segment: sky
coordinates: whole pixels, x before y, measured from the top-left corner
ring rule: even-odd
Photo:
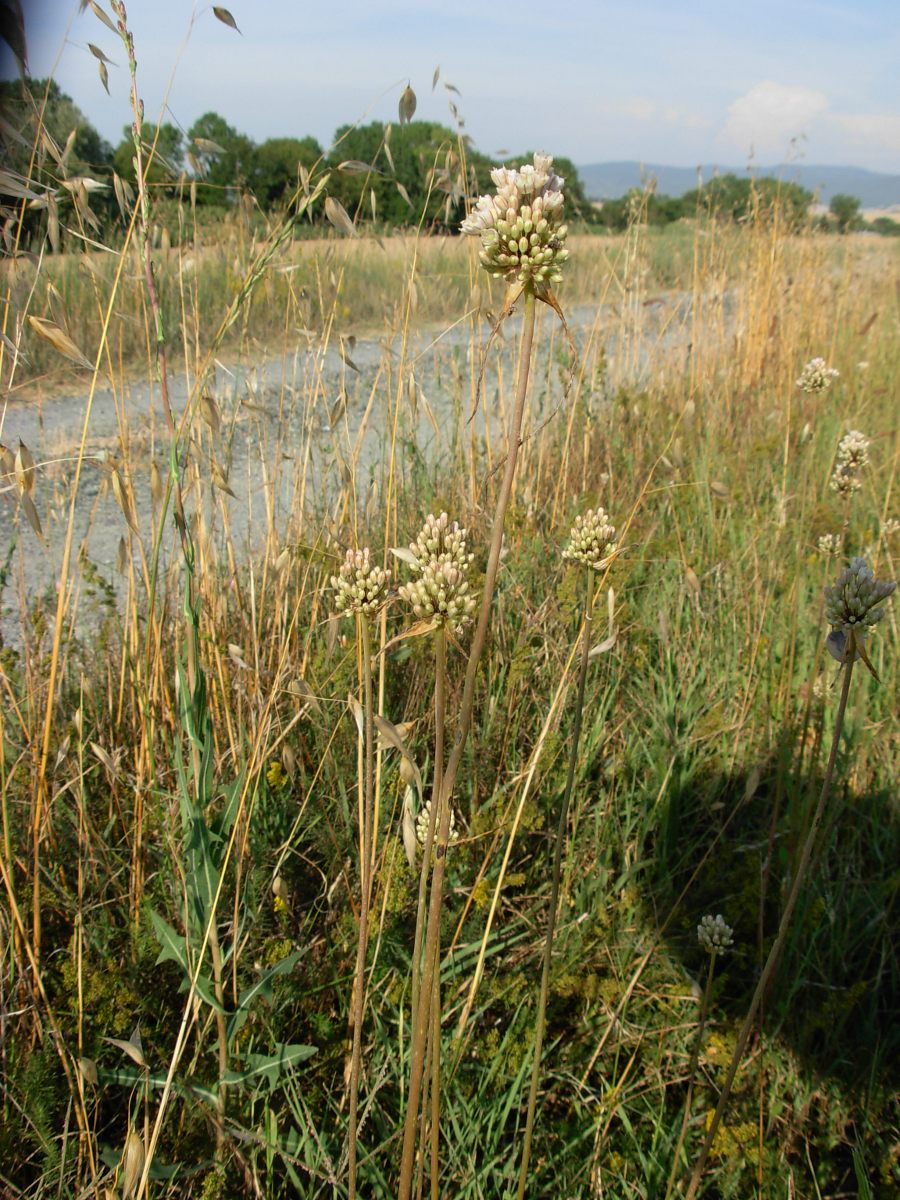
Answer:
[[[315,0],[225,0],[242,33],[219,22],[210,7],[185,0],[130,0],[127,5],[138,61],[138,85],[149,121],[163,117],[186,128],[211,109],[254,139],[312,134],[327,148],[337,127],[362,120],[396,120],[399,96],[409,82],[418,98],[417,117],[455,124],[447,105],[453,102],[476,146],[489,155],[538,149],[573,159],[578,165],[622,159],[685,167],[707,162],[736,167],[792,160],[900,173],[900,0],[523,0],[489,4],[482,0]],[[53,77],[113,145],[129,121],[127,68],[121,44],[88,8],[79,14],[79,0],[24,0],[31,75]],[[102,88],[89,40],[109,56],[109,97]],[[9,78],[16,69],[7,55],[1,73]]]

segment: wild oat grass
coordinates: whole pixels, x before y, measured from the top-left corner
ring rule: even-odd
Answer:
[[[654,1197],[685,1183],[708,1133],[707,1196],[900,1194],[897,1130],[896,772],[897,608],[890,605],[863,649],[879,679],[827,656],[822,589],[841,568],[816,548],[839,531],[841,555],[866,557],[879,579],[897,579],[897,248],[885,240],[792,234],[775,217],[736,228],[704,222],[656,234],[637,223],[619,239],[568,237],[565,276],[557,291],[573,340],[547,307],[536,319],[532,374],[494,582],[486,579],[525,325],[511,318],[492,336],[505,301],[465,239],[292,240],[289,220],[261,234],[235,218],[194,236],[189,200],[176,231],[146,230],[160,292],[154,315],[133,234],[112,252],[6,263],[7,337],[28,359],[0,347],[7,396],[0,417],[2,648],[0,687],[2,1097],[0,1186],[11,1195],[80,1195],[128,1186],[158,1196],[347,1195],[351,1156],[359,1195],[397,1195],[420,975],[415,931],[428,832],[446,824],[430,1010],[421,1069],[438,1083],[418,1119],[417,1165],[442,1195],[491,1198],[517,1194],[546,945],[551,948],[526,1195]],[[416,615],[378,602],[353,625],[334,616],[334,577],[356,597],[356,546],[382,547],[366,561],[406,585],[411,572],[388,552],[407,547],[427,514],[445,511],[466,528],[472,596],[495,593],[479,671],[467,682],[474,627],[403,637]],[[617,544],[595,604],[614,603],[577,703],[584,566],[561,557],[573,517],[601,505],[616,516]],[[864,428],[867,463],[849,502],[830,488],[840,438]],[[156,408],[157,317],[168,339],[177,451]],[[694,930],[706,913],[725,913],[735,941],[711,974]],[[52,321],[97,368],[94,379],[28,326],[28,315]],[[467,710],[471,724],[450,797],[438,788]],[[568,794],[555,904],[548,840]],[[806,364],[821,358],[828,388],[798,388]],[[805,842],[816,827],[815,866],[799,889]],[[777,936],[778,948],[753,1020],[745,1021]],[[425,850],[415,847],[415,817],[428,812]],[[175,485],[183,496],[184,530],[171,517]],[[727,1091],[717,1129],[706,1123]]]

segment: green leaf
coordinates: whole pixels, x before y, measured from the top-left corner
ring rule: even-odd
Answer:
[[[271,1056],[252,1054],[247,1055],[248,1068],[241,1072],[227,1071],[222,1081],[226,1084],[245,1083],[256,1084],[265,1080],[268,1084],[270,1091],[274,1091],[278,1086],[282,1073],[305,1061],[318,1051],[316,1047],[302,1044],[277,1044],[276,1054]]]
[[[303,951],[294,951],[281,960],[265,973],[252,985],[240,995],[238,1006],[228,1022],[227,1036],[229,1043],[245,1024],[252,1005],[259,997],[271,1002],[272,995],[271,980],[277,976],[289,972],[300,958]]]
[[[160,954],[156,961],[157,965],[169,960],[176,962],[181,968],[186,977],[190,978],[190,968],[187,957],[187,951],[185,938],[178,934],[158,913],[151,909],[150,914],[156,935],[161,947]]]

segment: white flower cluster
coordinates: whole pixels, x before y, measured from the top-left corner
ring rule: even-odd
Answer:
[[[840,553],[842,542],[842,538],[840,534],[832,533],[827,533],[820,536],[817,541],[817,549],[820,554],[827,556],[836,556]]]
[[[369,548],[348,551],[337,575],[331,577],[331,583],[336,592],[335,607],[339,614],[347,615],[360,614],[371,617],[386,602],[390,580],[388,572],[372,563]]]
[[[884,520],[881,524],[881,537],[887,540],[900,533],[900,520],[892,517]]]
[[[697,927],[697,936],[701,947],[710,953],[724,953],[733,943],[733,930],[724,920],[721,914],[714,916],[706,914]]]
[[[430,513],[418,536],[409,548],[416,561],[413,567],[417,577],[399,588],[399,595],[411,605],[416,616],[421,620],[433,620],[440,624],[449,624],[457,628],[470,618],[476,604],[475,597],[471,594],[467,575],[475,556],[466,550],[466,530],[450,520],[445,512],[436,518]]]
[[[837,459],[830,483],[830,488],[844,498],[860,490],[862,485],[859,477],[863,469],[869,464],[868,449],[871,441],[859,430],[851,430],[841,440],[838,447]]]
[[[809,361],[804,367],[795,385],[806,393],[815,394],[825,391],[830,387],[834,379],[839,378],[839,371],[834,368],[829,368],[823,358],[817,357]]]
[[[569,545],[563,552],[563,558],[571,561],[580,562],[595,570],[600,570],[605,566],[605,562],[616,549],[616,530],[609,522],[609,516],[602,507],[577,516],[570,533]]]
[[[424,847],[426,840],[431,817],[431,801],[427,800],[416,818],[416,836],[420,845]],[[449,843],[455,843],[458,839],[459,835],[457,830],[455,818],[452,807],[450,811],[449,836]],[[434,836],[438,834],[436,828]]]
[[[561,267],[569,256],[564,247],[568,229],[562,222],[564,179],[553,173],[551,157],[535,153],[533,163],[517,168],[498,167],[490,173],[497,194],[482,196],[461,226],[462,233],[482,237],[481,263],[489,273],[512,282],[517,281],[532,287],[539,294],[562,278]]]
[[[884,615],[886,609],[878,606],[893,593],[897,586],[896,582],[878,581],[863,557],[852,557],[848,566],[840,574],[835,585],[825,588],[825,616],[833,632],[847,636],[852,632],[859,641]]]

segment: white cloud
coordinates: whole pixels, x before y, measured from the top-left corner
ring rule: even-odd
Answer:
[[[870,113],[835,116],[834,121],[855,140],[861,140],[900,155],[900,115]]]
[[[765,80],[756,85],[730,105],[728,119],[718,139],[745,154],[752,149],[757,156],[781,156],[787,153],[791,140],[807,133],[814,122],[829,106],[828,97],[822,92],[799,85],[786,85],[770,80]]]

